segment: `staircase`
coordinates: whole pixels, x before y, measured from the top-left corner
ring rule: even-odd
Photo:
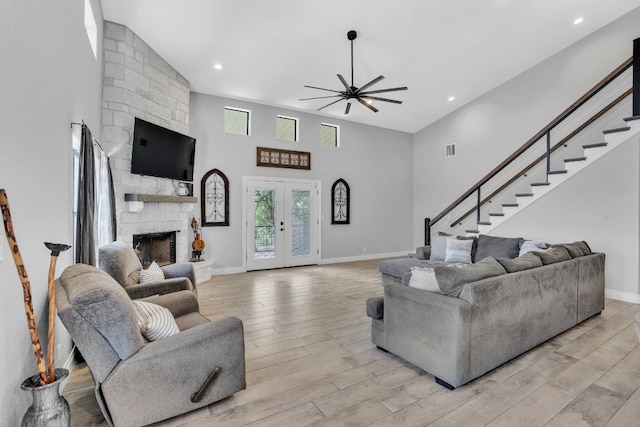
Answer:
[[[637,141],[640,137],[640,116],[624,118],[626,126],[603,131],[604,141],[590,144],[582,145],[583,156],[564,159],[565,169],[547,171],[547,181],[530,183],[531,192],[515,194],[515,203],[503,203],[501,212],[488,213],[489,221],[477,221],[477,229],[464,230],[469,237],[480,234],[487,234],[494,228],[523,210],[542,197],[592,164],[612,150],[628,141],[633,140]]]
[[[640,66],[634,67],[633,56],[618,67],[526,142],[499,165],[481,179],[435,217],[425,219],[425,244],[429,244],[431,234],[437,230],[452,234],[466,234],[470,236],[488,233],[496,227],[508,220],[605,155],[627,141],[639,139],[640,131]],[[635,116],[622,119],[632,110]],[[623,119],[626,126],[618,127]],[[640,55],[636,55],[640,62]]]

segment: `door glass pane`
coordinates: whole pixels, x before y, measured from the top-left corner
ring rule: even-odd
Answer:
[[[260,259],[275,258],[276,254],[275,249],[276,240],[275,227],[277,191],[273,189],[256,189],[254,195],[255,205],[255,221],[254,228],[255,232],[254,247],[254,259]]]
[[[309,191],[292,190],[291,220],[292,227],[291,242],[291,256],[308,256],[310,253],[310,217],[311,213],[310,204],[311,199]]]

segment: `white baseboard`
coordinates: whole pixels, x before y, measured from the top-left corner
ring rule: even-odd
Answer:
[[[212,275],[216,275],[233,274],[242,273],[246,272],[246,268],[242,266],[237,266],[239,267],[232,267],[216,268],[212,268]]]
[[[327,258],[321,260],[321,264],[330,264],[348,262],[378,259],[398,257],[406,257],[410,251],[402,251],[400,252],[387,253],[377,254],[370,254],[354,256],[347,257]]]
[[[631,293],[631,292],[622,291],[607,289],[605,289],[605,297],[608,298],[631,303],[640,304],[640,294]]]
[[[367,260],[400,257],[405,257],[412,251],[407,250],[405,251],[377,254],[370,254],[346,257],[326,258],[320,260],[320,265]],[[248,270],[243,266],[234,267],[214,268],[212,270],[212,275],[218,275],[244,273]]]

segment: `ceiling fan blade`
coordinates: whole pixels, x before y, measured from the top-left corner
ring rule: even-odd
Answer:
[[[352,91],[351,87],[349,86],[347,82],[341,74],[337,74],[337,76],[341,82],[345,87],[347,91],[347,92],[351,93]]]
[[[315,97],[299,99],[299,101],[309,100],[322,99],[329,98],[342,97],[342,95],[338,94],[340,95],[333,95],[327,96]]]
[[[383,93],[387,92],[398,91],[406,90],[409,88],[405,87],[395,87],[397,88],[382,89],[363,92],[358,93],[361,95],[366,95],[378,93]]]
[[[319,111],[336,103],[346,98],[342,97],[341,98],[328,104],[323,106],[323,107],[318,108],[317,111]]]
[[[351,104],[349,101],[346,106],[345,113],[344,113],[345,115],[349,114],[350,108],[351,108]]]
[[[398,104],[402,104],[402,101],[395,100],[386,98],[382,98],[373,96],[365,95],[361,95],[361,97],[365,99],[369,99],[373,100],[380,101],[388,102]]]
[[[384,76],[381,75],[359,88],[358,93],[362,93],[362,91],[371,86],[384,79]]]
[[[358,103],[359,102],[374,112],[378,112],[378,109],[377,109],[372,105],[368,103],[362,99],[361,98],[357,98]]]
[[[303,87],[309,88],[321,90],[333,92],[338,93],[342,93],[342,91],[335,90],[323,88],[312,86],[306,85]]]

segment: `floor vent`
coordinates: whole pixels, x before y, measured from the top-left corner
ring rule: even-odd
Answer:
[[[445,157],[449,157],[457,155],[456,154],[456,144],[450,144],[445,146]]]

